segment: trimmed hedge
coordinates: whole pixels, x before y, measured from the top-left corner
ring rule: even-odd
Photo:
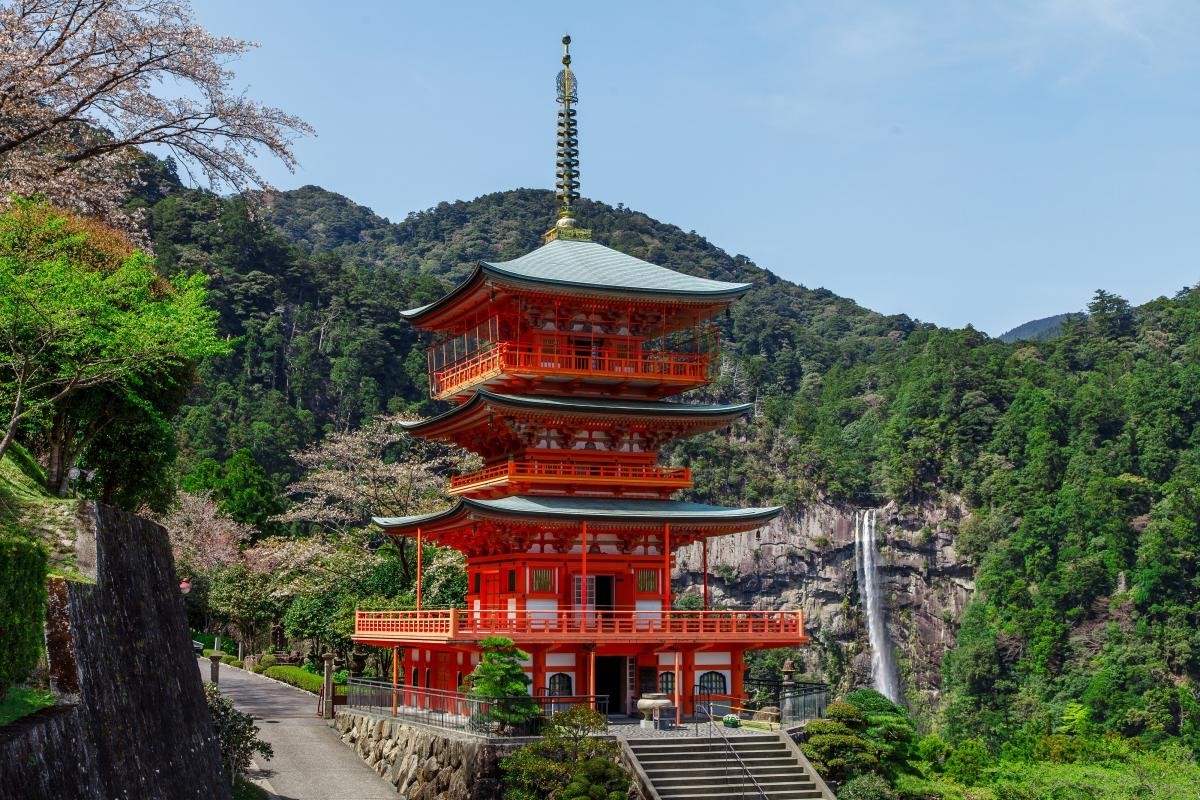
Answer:
[[[284,682],[315,694],[320,693],[323,685],[323,677],[309,672],[298,667],[284,665],[271,667],[263,670],[262,675]],[[334,694],[339,695],[346,695],[346,685],[334,686]]]
[[[15,537],[0,537],[0,699],[4,696],[12,685],[24,680],[35,665],[44,648],[44,626],[47,597],[46,584],[48,553],[41,543]]]
[[[278,659],[273,653],[267,653],[260,658],[259,663],[264,669],[276,666],[278,665]]]
[[[323,678],[298,667],[284,665],[267,668],[263,674],[269,677],[314,693],[319,693],[323,684]]]

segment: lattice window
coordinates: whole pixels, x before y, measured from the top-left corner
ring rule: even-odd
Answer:
[[[530,569],[530,591],[533,592],[551,593],[555,591],[554,584],[555,570],[552,568],[535,567]]]
[[[699,688],[701,694],[725,694],[727,691],[726,679],[723,673],[715,671],[708,671],[699,676]]]
[[[672,671],[659,672],[659,692],[670,695],[674,693],[675,681],[675,673]]]
[[[654,593],[658,591],[658,581],[659,571],[655,569],[636,569],[636,587],[638,592],[649,593]]]
[[[572,679],[570,675],[566,673],[559,672],[551,675],[549,679],[548,694],[552,696],[570,696],[572,692]]]

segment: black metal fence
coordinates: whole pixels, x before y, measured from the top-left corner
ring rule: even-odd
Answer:
[[[823,683],[799,681],[791,682],[775,681],[747,681],[743,684],[748,699],[747,706],[751,708],[776,707],[780,709],[781,715],[780,722],[785,725],[820,718],[829,702],[829,686]]]
[[[397,685],[384,681],[352,678],[347,683],[347,705],[431,726],[462,731],[485,736],[505,737],[539,735],[546,721],[556,714],[578,705],[590,706],[605,716],[608,712],[608,695],[530,696],[502,698],[484,697],[448,691]]]

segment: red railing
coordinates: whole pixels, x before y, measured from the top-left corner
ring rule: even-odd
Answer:
[[[672,488],[690,488],[692,484],[690,468],[647,465],[580,463],[572,463],[560,461],[529,461],[508,462],[451,478],[451,492],[462,491],[492,482],[523,481],[535,482],[567,480],[580,483],[605,484],[644,484]]]
[[[667,383],[685,385],[701,385],[709,381],[711,361],[709,354],[662,351],[645,351],[631,347],[627,351],[607,345],[582,352],[569,335],[564,335],[547,342],[544,336],[534,343],[490,343],[482,349],[468,354],[431,372],[431,395],[439,400],[451,397],[461,390],[507,372],[538,375],[551,374],[563,376],[638,379],[654,378]]]
[[[519,641],[590,642],[602,636],[628,641],[654,642],[681,639],[691,642],[713,640],[767,642],[783,645],[806,643],[802,611],[643,611],[631,610],[559,611],[483,609],[482,610],[357,611],[354,640],[367,642],[438,641],[481,638],[496,635],[509,636]]]

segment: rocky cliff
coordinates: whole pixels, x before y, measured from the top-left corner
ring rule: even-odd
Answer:
[[[713,607],[802,609],[813,645],[803,650],[802,662],[809,677],[821,677],[842,689],[871,685],[871,661],[856,569],[854,524],[861,510],[817,503],[783,515],[759,531],[722,537],[709,542],[710,597]],[[971,567],[955,552],[954,536],[966,511],[959,499],[944,504],[905,508],[890,504],[876,510],[878,558],[887,628],[896,653],[902,685],[909,698],[927,697],[936,701],[940,691],[940,668],[944,649],[953,646],[957,622],[974,586]],[[679,550],[675,575],[676,585],[697,592],[702,581],[702,551],[699,544]]]

